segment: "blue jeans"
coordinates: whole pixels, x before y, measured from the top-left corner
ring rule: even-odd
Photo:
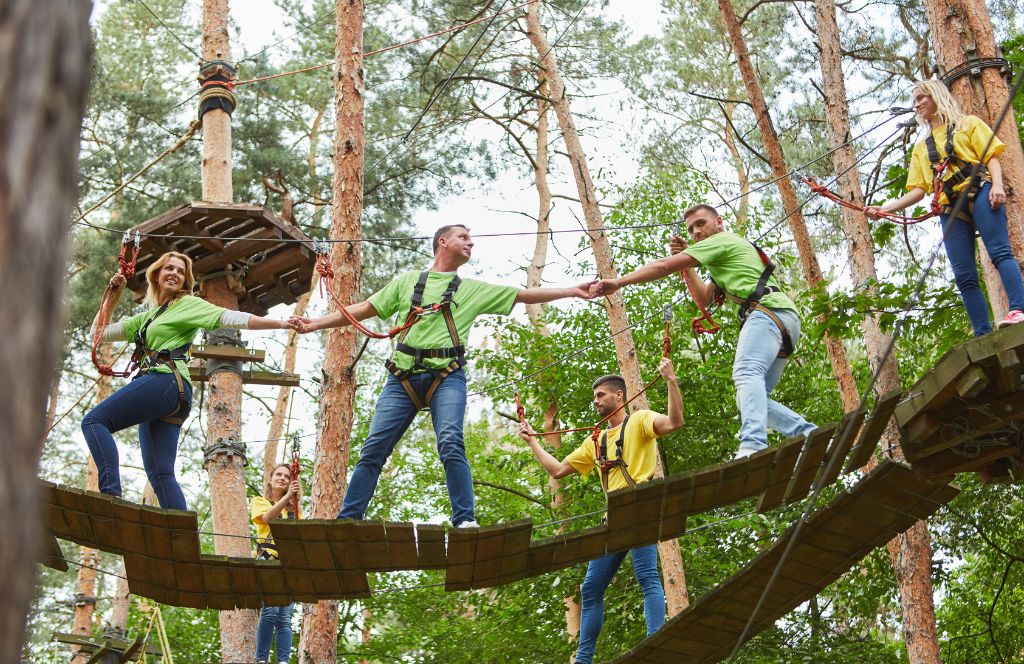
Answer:
[[[269,661],[270,650],[272,641],[276,642],[275,652],[276,660],[285,663],[289,661],[292,642],[292,619],[293,604],[276,607],[266,606],[261,609],[256,636],[256,661]]]
[[[988,198],[992,183],[983,183],[976,196],[973,214],[974,225],[958,219],[948,224],[948,215],[940,215],[944,231],[944,243],[954,274],[956,284],[960,293],[975,336],[981,336],[992,331],[989,315],[989,309],[979,283],[976,256],[975,228],[979,232],[992,262],[998,272],[1007,296],[1010,310],[1024,310],[1024,280],[1009,243],[1005,203],[994,211]]]
[[[359,459],[350,481],[338,518],[362,519],[375,490],[381,470],[397,444],[416,416],[418,411],[406,391],[395,377],[389,375],[377,402],[368,435],[362,446]],[[428,405],[436,437],[438,454],[444,468],[448,493],[452,509],[452,525],[474,520],[474,499],[471,473],[465,450],[463,428],[467,396],[465,371],[458,370],[445,377],[434,393]],[[422,400],[434,379],[430,373],[417,373],[407,378]]]
[[[81,427],[86,441],[98,469],[99,488],[102,493],[120,497],[122,493],[119,471],[118,450],[112,434],[138,424],[139,440],[144,469],[162,508],[187,510],[183,493],[175,477],[174,466],[181,425],[168,423],[159,419],[175,413],[179,401],[177,383],[170,373],[148,373],[136,378],[92,409],[82,420]],[[185,380],[185,394],[191,404],[191,386]],[[184,418],[188,411],[176,415]]]
[[[591,664],[599,635],[603,625],[604,611],[604,593],[625,558],[627,551],[607,555],[590,562],[581,589],[580,641],[576,656],[576,664]],[[644,614],[648,637],[656,632],[665,622],[665,597],[658,571],[658,557],[656,545],[651,545],[635,548],[630,551],[632,558],[635,576],[644,594]]]
[[[739,435],[741,448],[759,450],[767,447],[767,427],[789,437],[810,433],[817,427],[797,413],[768,397],[781,377],[788,359],[777,357],[782,345],[782,335],[776,323],[764,312],[754,311],[748,317],[739,334],[732,372],[741,422]],[[795,348],[800,336],[800,320],[796,313],[787,309],[772,309],[785,325]]]

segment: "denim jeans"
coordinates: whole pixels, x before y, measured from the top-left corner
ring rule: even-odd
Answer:
[[[739,334],[732,373],[736,391],[736,399],[741,419],[741,426],[739,434],[741,448],[759,450],[767,447],[767,427],[788,437],[810,433],[817,427],[797,413],[768,397],[781,377],[788,359],[777,357],[782,345],[782,335],[776,323],[764,312],[754,311],[748,317]],[[800,320],[796,313],[787,309],[772,309],[786,327],[794,346],[798,344],[800,333]]]
[[[276,607],[266,606],[261,609],[259,619],[256,638],[256,661],[269,661],[270,650],[272,641],[276,642],[275,655],[277,661],[285,664],[289,661],[292,642],[292,619],[293,603],[288,605]]]
[[[86,441],[98,469],[99,488],[102,493],[121,497],[122,493],[119,471],[118,450],[112,434],[138,424],[139,440],[144,469],[162,508],[187,510],[183,493],[175,477],[174,466],[181,425],[168,423],[159,419],[173,414],[178,407],[178,391],[176,379],[170,373],[149,373],[137,377],[92,409],[82,420],[81,427]],[[191,404],[191,386],[185,381],[185,394]],[[188,412],[177,414],[183,418]]]
[[[374,493],[381,470],[397,444],[414,419],[418,411],[406,391],[395,377],[389,375],[377,402],[368,435],[362,446],[359,459],[350,481],[338,518],[363,518],[370,500]],[[436,438],[438,453],[444,469],[448,493],[452,510],[452,525],[474,520],[474,499],[471,473],[464,446],[463,429],[467,396],[465,371],[458,370],[445,377],[434,393],[428,405]],[[422,400],[434,379],[430,373],[416,373],[407,378]]]
[[[989,309],[979,283],[976,256],[975,229],[979,232],[992,262],[998,272],[1007,296],[1010,310],[1024,310],[1024,280],[1009,243],[1007,227],[1006,204],[993,211],[989,198],[992,183],[983,183],[976,196],[973,214],[974,225],[959,219],[948,222],[948,215],[940,215],[944,231],[944,243],[954,275],[956,284],[960,293],[975,336],[981,336],[992,331],[989,315]]]
[[[576,657],[576,664],[591,664],[599,635],[603,625],[604,611],[604,593],[625,558],[627,551],[607,555],[590,562],[581,589],[580,641]],[[635,576],[644,594],[644,614],[648,636],[659,630],[666,620],[665,596],[658,571],[658,557],[656,545],[647,545],[630,550]]]

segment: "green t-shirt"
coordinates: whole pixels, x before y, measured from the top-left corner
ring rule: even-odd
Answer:
[[[712,278],[717,285],[731,295],[744,299],[754,291],[765,267],[759,255],[751,242],[732,232],[721,231],[689,246],[683,251],[696,260],[710,272]],[[774,309],[785,309],[796,310],[794,303],[781,289],[764,297],[761,301],[762,306]],[[774,274],[769,279],[768,284],[778,288],[779,284]]]
[[[494,285],[468,278],[463,280],[452,298],[451,313],[461,341],[464,346],[477,316],[488,314],[508,315],[513,308],[519,287]],[[402,322],[411,305],[413,291],[421,272],[410,271],[397,276],[386,286],[368,299],[380,318],[385,320],[398,313]],[[410,329],[403,343],[415,348],[451,348],[452,341],[444,318],[439,312],[423,318]],[[455,274],[450,272],[430,272],[424,291],[422,305],[430,305],[438,302]],[[392,358],[399,369],[406,370],[413,366],[414,360],[409,354],[396,352]],[[443,369],[448,366],[451,360],[446,358],[426,358],[422,363],[433,369]]]
[[[213,330],[219,328],[221,316],[225,310],[202,299],[191,295],[186,295],[171,303],[164,312],[154,319],[146,331],[146,347],[150,350],[172,350],[193,342],[198,329]],[[159,308],[154,308],[124,320],[124,330],[126,337],[130,342],[134,342],[136,333],[151,319],[155,316]],[[187,363],[182,359],[175,363],[183,378],[191,383]],[[170,373],[169,366],[159,365],[152,371],[163,373]]]

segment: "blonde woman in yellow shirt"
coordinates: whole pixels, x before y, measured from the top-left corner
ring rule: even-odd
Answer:
[[[292,478],[289,464],[280,464],[272,470],[269,478],[265,481],[263,495],[252,498],[250,505],[251,519],[257,530],[257,557],[269,560],[277,560],[278,552],[270,531],[269,520],[279,518],[299,518],[299,514],[290,512],[290,507],[296,497],[302,495],[299,480]],[[276,642],[275,656],[278,662],[289,662],[292,643],[292,620],[293,603],[283,606],[266,606],[261,609],[257,630],[256,660],[261,663],[269,661],[271,643]]]
[[[1000,327],[1024,321],[1024,280],[1009,243],[1005,205],[1006,201],[999,155],[1006,147],[980,118],[962,113],[958,104],[941,81],[931,80],[917,83],[913,91],[913,102],[918,122],[927,133],[925,140],[914,146],[906,187],[910,191],[902,197],[885,205],[868,207],[865,214],[877,220],[881,213],[899,211],[917,203],[933,190],[933,184],[940,165],[947,164],[939,174],[942,192],[939,201],[944,207],[940,216],[944,230],[944,243],[965,308],[976,337],[992,332],[987,303],[979,283],[975,252],[975,229],[979,232],[991,259],[999,274],[1009,302],[1009,313],[996,325]],[[950,222],[949,217],[957,199],[965,194],[970,198],[960,204],[961,215]],[[970,172],[974,164],[983,164],[973,182]]]

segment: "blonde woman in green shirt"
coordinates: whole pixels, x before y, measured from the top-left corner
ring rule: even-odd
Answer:
[[[107,325],[125,286],[125,278],[119,273],[111,277],[112,301],[98,313],[95,325],[105,325],[102,341],[132,340],[146,349],[140,370],[130,382],[91,410],[82,420],[82,432],[98,468],[100,492],[121,497],[118,450],[112,434],[134,425],[139,426],[139,440],[145,471],[162,508],[187,510],[183,493],[175,477],[174,466],[181,424],[190,411],[192,390],[187,364],[188,352],[198,330],[224,328],[262,330],[291,328],[288,321],[270,319],[218,307],[190,294],[195,284],[190,257],[176,252],[167,252],[146,270],[147,290],[145,301],[150,310],[111,325]]]

